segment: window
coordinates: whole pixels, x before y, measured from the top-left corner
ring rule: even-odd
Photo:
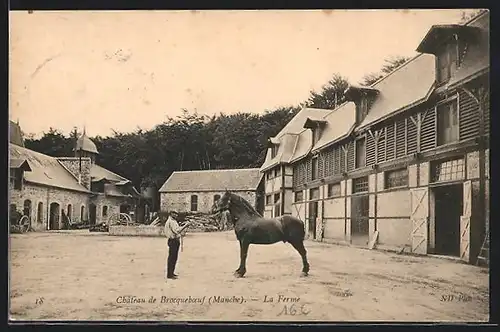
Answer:
[[[336,197],[341,196],[341,187],[340,183],[334,183],[328,185],[328,197]]]
[[[316,128],[312,129],[312,140],[313,138],[312,144],[315,145],[319,140],[321,135],[321,131],[320,128]]]
[[[365,138],[361,138],[356,141],[356,168],[365,167],[366,165],[366,140]]]
[[[272,171],[269,171],[266,175],[267,180],[271,179],[272,177]]]
[[[273,144],[271,147],[271,158],[275,158],[277,156],[278,148],[279,146],[277,144]]]
[[[405,169],[401,169],[389,171],[385,172],[385,187],[386,189],[399,187],[403,187],[408,186],[408,168],[403,168]]]
[[[276,194],[274,194],[274,201],[275,205],[277,203],[279,203],[280,199],[280,194],[278,193]]]
[[[38,203],[37,212],[37,223],[43,223],[43,203],[41,202]]]
[[[455,98],[454,100],[438,106],[437,109],[438,114],[437,115],[438,124],[437,133],[438,145],[442,145],[458,141],[459,137],[458,111],[457,106],[457,101]]]
[[[217,195],[214,195],[213,200],[214,204],[219,200],[221,196],[219,194],[215,194]]]
[[[456,159],[438,162],[433,163],[431,167],[432,167],[432,182],[448,181],[461,180],[465,178],[465,162],[463,158],[459,158],[461,159]]]
[[[277,177],[281,175],[281,170],[280,166],[279,166],[275,168],[274,171],[274,176]]]
[[[266,205],[268,205],[272,204],[272,196],[270,195],[266,195]]]
[[[319,188],[311,188],[310,191],[310,195],[309,199],[312,200],[319,199]]]
[[[83,221],[86,219],[85,216],[85,206],[81,206],[80,216],[80,220]]]
[[[357,103],[356,112],[356,123],[360,123],[364,119],[367,114],[368,110],[368,99],[365,97],[361,97],[358,104]]]
[[[453,71],[456,67],[458,56],[457,42],[451,41],[442,46],[436,57],[436,69],[437,79],[436,77],[438,83],[443,83],[447,82],[450,78]]]
[[[316,157],[312,159],[312,170],[311,179],[314,180],[318,178],[318,161],[317,157]]]
[[[70,220],[72,219],[72,205],[70,204],[68,204],[67,209],[67,215]]]
[[[13,187],[13,188],[17,190],[21,190],[22,188],[22,171],[19,169],[10,169],[10,183]]]
[[[102,216],[103,218],[107,217],[108,213],[108,206],[103,206],[102,209]]]
[[[30,219],[31,217],[31,201],[28,199],[24,201],[23,208],[23,215],[28,216]]]
[[[281,215],[280,204],[276,204],[274,207],[274,217],[277,217]]]
[[[196,195],[191,195],[190,207],[191,211],[197,211],[198,209],[198,196]]]
[[[302,190],[300,191],[296,191],[294,194],[294,200],[295,202],[299,202],[303,201],[303,192]]]
[[[353,189],[353,193],[366,192],[368,191],[368,178],[366,175],[365,177],[361,177],[359,178],[353,179]]]
[[[104,190],[105,186],[104,182],[100,181],[101,182],[91,183],[91,191],[93,192],[104,193]]]

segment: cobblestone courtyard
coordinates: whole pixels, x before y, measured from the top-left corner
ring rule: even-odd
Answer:
[[[163,276],[167,242],[162,238],[132,237],[116,237],[85,231],[35,233],[10,235],[10,319],[35,320],[138,320],[181,321],[213,320],[274,321],[279,320],[368,321],[487,321],[489,316],[489,275],[485,269],[433,257],[417,257],[345,247],[307,241],[306,246],[311,266],[310,277],[300,278],[301,261],[297,252],[288,244],[280,243],[268,246],[250,245],[246,278],[236,279],[232,274],[239,264],[239,247],[233,232],[187,234],[177,268],[180,279],[166,282]]]

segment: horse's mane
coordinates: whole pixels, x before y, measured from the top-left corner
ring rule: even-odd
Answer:
[[[236,198],[236,202],[239,202],[248,213],[261,217],[263,216],[257,211],[255,209],[249,202],[242,197],[233,193],[231,193],[232,198]]]

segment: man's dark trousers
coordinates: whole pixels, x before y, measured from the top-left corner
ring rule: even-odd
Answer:
[[[168,239],[168,243],[169,249],[167,265],[167,277],[171,277],[175,275],[174,274],[176,263],[178,258],[178,254],[180,245],[180,240],[181,239],[178,238],[174,239]]]

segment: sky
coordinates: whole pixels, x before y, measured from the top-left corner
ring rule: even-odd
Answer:
[[[307,99],[311,90],[317,91],[337,72],[353,83],[358,84],[364,75],[379,71],[386,58],[393,56],[414,56],[418,45],[433,24],[458,23],[464,10],[435,10],[407,10],[213,11],[111,11],[10,12],[10,75],[9,118],[20,123],[23,132],[38,136],[53,127],[67,134],[75,127],[84,128],[89,136],[111,136],[112,131],[131,132],[139,128],[150,129],[170,117],[180,115],[183,108],[206,115],[242,112],[262,113],[280,106],[295,106]]]

